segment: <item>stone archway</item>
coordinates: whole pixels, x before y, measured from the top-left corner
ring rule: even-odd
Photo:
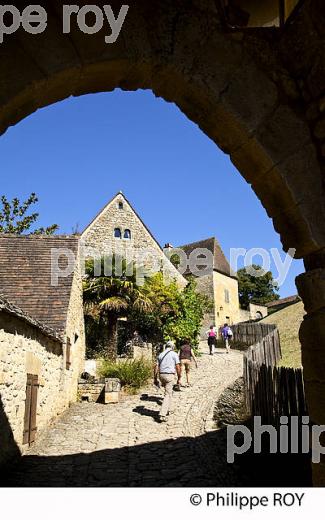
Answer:
[[[324,15],[321,10],[321,1],[307,0],[295,23],[281,31],[270,29],[253,29],[248,32],[228,32],[222,27],[215,0],[166,0],[162,1],[138,0],[130,3],[130,9],[118,41],[111,45],[104,44],[105,30],[88,37],[75,28],[69,36],[62,34],[61,3],[54,0],[48,8],[48,27],[45,33],[36,37],[21,31],[7,37],[0,47],[0,133],[39,108],[73,95],[112,90],[117,87],[128,90],[151,89],[156,95],[174,103],[210,137],[227,154],[252,187],[271,218],[286,250],[296,248],[296,258],[304,258],[307,273],[298,277],[297,285],[308,313],[301,330],[306,386],[311,418],[314,422],[325,424],[325,386],[325,361],[322,356],[325,343],[325,232],[324,155],[325,124],[322,118],[325,102],[321,99],[325,92],[324,53],[319,45],[324,35]],[[325,484],[325,462],[315,469],[315,482]],[[119,11],[122,2],[110,1],[115,13]]]

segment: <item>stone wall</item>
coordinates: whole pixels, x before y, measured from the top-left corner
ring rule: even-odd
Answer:
[[[239,322],[239,306],[238,283],[237,279],[224,275],[218,272],[214,271],[213,276],[215,304],[216,305],[215,312],[215,325],[219,327],[226,323],[233,324]]]
[[[105,400],[105,382],[100,382],[95,383],[84,381],[79,381],[78,391],[79,399],[82,401],[101,403],[103,404]]]
[[[251,316],[251,319],[258,319],[259,317],[258,313],[259,315],[260,313],[262,318],[263,316],[263,318],[268,316],[268,310],[266,306],[262,305],[254,304],[250,304],[249,307],[250,312]]]
[[[78,380],[80,375],[84,370],[85,360],[85,331],[83,307],[82,286],[82,281],[80,273],[80,265],[79,258],[77,258],[73,281],[71,291],[67,319],[64,346],[64,365],[65,369],[64,376],[64,390],[67,394],[68,401],[75,401],[77,397]],[[66,369],[67,342],[70,342],[71,353],[70,356],[71,364],[69,370]]]
[[[240,314],[238,290],[238,283],[236,279],[222,274],[216,271],[208,275],[196,278],[197,290],[202,294],[208,296],[213,303],[213,307],[211,311],[205,314],[202,325],[201,332],[201,339],[205,339],[207,330],[209,329],[210,325],[214,325],[218,328],[224,324],[227,320],[231,324],[238,323]],[[228,291],[229,298],[229,302],[226,301],[225,291]]]
[[[239,309],[238,318],[238,323],[246,322],[251,320],[251,315],[249,310],[243,309]]]
[[[153,358],[153,347],[151,343],[145,343],[142,345],[133,345],[132,348],[132,359],[137,360],[141,359],[142,358],[147,361],[152,362]]]
[[[151,275],[160,270],[162,265],[168,281],[175,279],[181,287],[185,287],[186,281],[183,277],[165,256],[164,252],[123,195],[119,193],[94,220],[82,235],[82,242],[86,248],[86,256],[91,255],[92,249],[98,255],[110,255],[113,253],[118,254],[131,260],[135,258],[140,258],[139,263],[144,263],[149,275],[152,267]],[[114,238],[114,232],[115,228],[119,228],[122,233],[122,239]],[[124,239],[123,237],[125,230],[131,230],[131,239]],[[148,251],[147,255],[143,256],[143,251]],[[123,205],[121,210],[119,204]]]
[[[202,294],[208,296],[211,301],[213,302],[213,306],[210,312],[206,313],[204,316],[202,324],[201,329],[200,335],[201,339],[206,339],[207,336],[206,333],[210,326],[214,325],[215,319],[215,304],[213,282],[213,274],[195,278],[197,286],[197,291]]]
[[[258,313],[260,313],[262,318],[266,317],[268,314],[268,309],[266,306],[254,304],[249,304],[249,310],[239,309],[238,320],[239,323],[242,322],[259,319]]]
[[[47,426],[50,420],[63,411],[69,404],[69,392],[64,391],[63,379],[64,371],[62,345],[60,341],[49,337],[39,330],[20,319],[3,311],[0,311],[0,396],[2,403],[0,412],[1,434],[3,425],[6,424],[7,432],[5,439],[0,442],[0,465],[16,451],[24,451],[23,438],[27,374],[37,375],[39,380],[39,388],[37,408],[37,427],[39,432]],[[10,437],[10,429],[13,433]]]

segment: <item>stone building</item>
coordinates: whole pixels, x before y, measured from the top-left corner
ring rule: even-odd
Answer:
[[[17,452],[23,452],[25,447],[35,439],[35,434],[47,426],[51,419],[68,407],[69,403],[76,400],[78,378],[84,367],[85,345],[81,279],[78,266],[79,241],[77,237],[57,236],[50,237],[2,235],[0,239],[0,422],[1,429],[0,456],[0,465]],[[64,269],[67,250],[74,256],[75,262],[69,275],[58,279],[58,285],[53,285],[53,252],[64,252],[58,263],[59,269]]]
[[[188,275],[193,274],[196,278],[198,291],[208,296],[214,304],[211,312],[206,314],[202,327],[201,335],[205,338],[205,332],[210,325],[214,324],[218,327],[227,321],[232,324],[257,318],[253,311],[242,311],[239,307],[238,284],[236,274],[232,272],[229,264],[218,242],[214,237],[175,248],[168,243],[163,250],[156,239],[124,195],[120,191],[100,212],[82,233],[81,240],[84,247],[85,255],[96,257],[115,253],[127,258],[140,258],[140,263],[143,259],[146,263],[146,272],[150,275],[150,267],[154,267],[153,272],[163,269],[167,276],[167,280],[176,279],[181,288],[186,286]],[[177,255],[177,250],[181,250],[185,253],[188,265],[190,254],[200,249],[212,254],[213,261],[210,269],[203,277],[198,271],[192,272],[188,266],[182,270],[178,269],[169,261],[173,254]],[[262,316],[266,315],[263,309]]]
[[[211,253],[212,265],[208,266],[204,271],[205,275],[196,277],[197,287],[198,291],[208,296],[213,303],[213,307],[210,313],[206,314],[202,327],[201,334],[205,339],[207,330],[212,323],[218,328],[226,322],[230,324],[238,323],[240,321],[239,314],[239,306],[238,283],[236,275],[231,269],[229,264],[215,236],[207,239],[181,246],[178,248],[184,251],[188,259],[195,250],[207,251]],[[189,275],[193,274],[189,270],[184,274]]]
[[[165,255],[163,250],[153,235],[132,206],[123,194],[119,192],[100,212],[83,232],[81,236],[82,243],[85,247],[85,255],[97,257],[103,255],[110,255],[114,254],[122,256],[130,260],[134,260],[135,264],[144,266],[145,273],[149,275],[162,270],[169,281],[175,279],[180,287],[185,287],[187,282]]]

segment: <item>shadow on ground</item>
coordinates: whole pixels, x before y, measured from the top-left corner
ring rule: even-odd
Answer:
[[[77,487],[81,486],[102,487],[186,487],[266,486],[310,486],[311,482],[309,458],[297,456],[254,455],[250,453],[236,457],[234,465],[226,462],[226,430],[222,429],[194,438],[187,437],[123,448],[60,456],[25,456],[0,481],[1,487]]]

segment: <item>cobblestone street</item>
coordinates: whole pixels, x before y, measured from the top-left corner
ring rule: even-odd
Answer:
[[[226,463],[225,432],[214,428],[213,411],[216,400],[226,388],[242,375],[242,355],[234,351],[227,355],[224,350],[218,350],[213,357],[209,356],[204,344],[198,370],[192,369],[192,386],[174,393],[173,407],[174,411],[169,417],[167,423],[158,423],[159,407],[163,392],[150,386],[142,395],[124,396],[118,405],[108,405],[81,403],[75,404],[53,423],[52,427],[40,436],[8,478],[6,484],[12,486],[158,486],[239,485],[235,467]]]

